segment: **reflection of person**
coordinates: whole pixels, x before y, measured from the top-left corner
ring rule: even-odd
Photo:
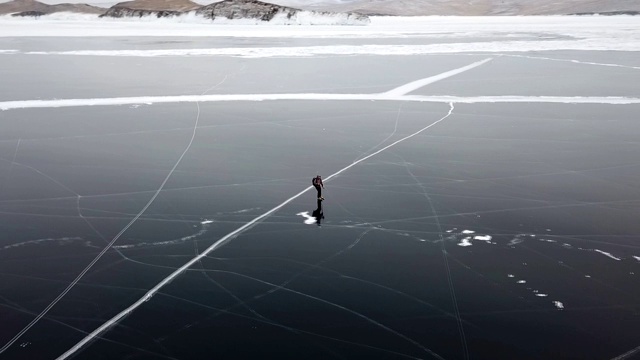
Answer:
[[[312,215],[316,220],[317,225],[320,226],[321,224],[321,220],[325,218],[324,217],[322,205],[322,200],[318,199],[317,202],[317,209],[313,211]]]
[[[317,192],[317,196],[318,200],[324,200],[324,198],[322,196],[322,189],[324,188],[322,180],[320,175],[318,175],[312,179],[312,184],[315,188]]]

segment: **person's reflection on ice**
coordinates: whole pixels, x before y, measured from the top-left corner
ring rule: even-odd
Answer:
[[[321,226],[321,222],[324,217],[322,204],[322,200],[317,200],[317,209],[316,209],[312,212],[312,216],[316,219],[316,224],[319,226]]]

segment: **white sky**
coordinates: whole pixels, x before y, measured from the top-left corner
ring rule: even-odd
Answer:
[[[326,5],[352,2],[356,0],[316,0],[318,1],[310,0],[268,0],[267,2],[287,6],[298,7],[315,3],[328,4]],[[46,4],[73,3],[82,3],[104,7],[110,7],[120,2],[127,1],[129,0],[37,0]],[[199,4],[206,5],[220,1],[222,0],[191,0]],[[0,0],[0,3],[7,2],[11,0]]]

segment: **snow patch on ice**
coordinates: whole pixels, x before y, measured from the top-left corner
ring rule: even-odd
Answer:
[[[514,276],[515,275],[511,274],[506,275],[510,278],[514,278]]]
[[[205,225],[213,223],[213,220],[205,220],[200,223],[203,225]]]
[[[469,236],[465,237],[460,240],[460,243],[456,244],[459,246],[464,246],[462,247],[470,246],[472,245],[472,241],[475,240],[483,241],[489,244],[496,244],[492,242],[491,241],[492,237],[489,235],[478,235],[474,236]],[[475,231],[469,230],[463,230],[460,234],[470,235],[475,233]],[[456,239],[456,238],[455,234],[448,239]]]
[[[492,236],[488,235],[477,235],[476,237],[475,235],[473,239],[476,240],[484,241],[490,243],[492,238]]]
[[[527,282],[524,280],[520,280],[516,282],[519,284],[524,284]]]
[[[548,295],[549,294],[539,293],[534,294],[539,297],[547,297]]]
[[[614,256],[610,253],[597,249],[593,249],[593,251],[597,252],[606,256],[617,261],[621,261],[623,259]]]
[[[633,256],[633,258],[634,258],[638,261],[640,261],[640,256]]]
[[[303,212],[301,212],[296,214],[296,215],[301,216],[305,219],[304,222],[306,224],[315,224],[317,221],[315,217],[311,216],[309,212],[307,211]]]
[[[389,91],[384,94],[390,96],[400,96],[405,95],[413,91],[433,83],[456,75],[482,65],[492,60],[492,58],[488,58],[483,60],[482,60],[460,68],[449,71],[433,76],[426,78],[421,79],[408,83],[396,88]]]
[[[562,302],[558,301],[553,301],[554,304],[558,310],[563,310],[564,308],[564,304]]]

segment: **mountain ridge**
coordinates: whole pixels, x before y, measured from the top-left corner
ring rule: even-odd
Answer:
[[[92,14],[103,14],[107,9],[82,3],[73,4],[71,3],[62,3],[53,5],[47,4],[34,0],[14,0],[0,4],[0,15],[8,14],[34,16],[45,15],[57,12],[68,12]]]
[[[286,12],[290,9],[336,13],[355,13],[369,15],[412,16],[427,16],[431,15],[448,16],[499,16],[522,15],[588,15],[601,13],[611,15],[637,15],[640,11],[640,0],[537,0],[533,2],[529,0],[352,0],[273,0],[269,3],[252,0],[231,0],[238,7],[242,4],[258,8],[271,9],[280,6],[281,11]],[[196,11],[206,6],[212,11],[224,7],[216,4],[226,4],[229,0],[215,1],[207,5],[189,0],[136,0],[117,3],[109,8],[99,7],[88,4],[76,3],[48,4],[34,0],[13,0],[8,2],[0,3],[0,14],[32,14],[43,15],[64,11],[81,13],[102,14],[110,13],[125,16],[130,12],[140,16],[160,11],[181,13],[187,11]],[[240,12],[251,13],[246,8]],[[231,14],[229,18],[235,18]]]

